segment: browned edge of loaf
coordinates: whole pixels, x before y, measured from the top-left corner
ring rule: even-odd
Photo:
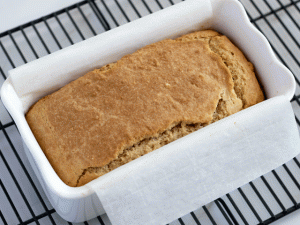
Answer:
[[[256,78],[253,65],[248,61],[240,50],[230,42],[227,37],[211,30],[201,31],[185,35],[175,40],[184,42],[186,41],[202,39],[208,42],[210,50],[221,59],[220,61],[227,67],[231,74],[234,86],[234,90],[237,96],[242,102],[242,110],[264,100],[264,96],[261,88]],[[219,120],[232,114],[226,110],[226,103],[221,97],[218,103],[212,120],[206,123],[190,123],[187,121],[181,121],[173,124],[166,130],[157,134],[156,136],[146,137],[130,146],[125,147],[116,159],[101,167],[90,167],[83,169],[81,175],[77,176],[77,180],[71,182],[63,179],[64,182],[71,186],[81,186],[98,177],[122,165],[169,143],[177,139],[197,130],[202,127]],[[34,130],[35,137],[37,132],[49,132],[49,134],[55,130],[48,121],[45,114],[36,112],[35,108],[42,110],[42,103],[47,100],[48,96],[47,96],[39,100],[39,106],[33,105],[25,115],[30,127]],[[109,64],[97,70],[99,73],[111,70],[115,64]],[[37,139],[40,145],[43,146],[45,140]],[[43,129],[39,129],[39,124],[43,124]],[[62,178],[59,173],[57,174]]]

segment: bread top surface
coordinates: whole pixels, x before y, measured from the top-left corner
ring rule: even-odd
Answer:
[[[27,113],[26,118],[39,144],[56,172],[65,183],[71,186],[76,186],[79,178],[85,169],[93,167],[102,167],[118,157],[125,149],[146,138],[154,137],[180,122],[208,124],[259,102],[265,99],[254,74],[252,64],[248,62],[242,53],[224,36],[210,30],[192,33],[181,37],[175,40],[167,39],[147,46],[129,55],[125,56],[115,63],[93,71],[70,83],[56,92],[41,99]]]

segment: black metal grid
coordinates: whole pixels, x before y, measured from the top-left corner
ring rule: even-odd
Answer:
[[[86,0],[0,34],[0,87],[7,76],[7,71],[18,66],[93,36],[181,1],[181,0]],[[173,222],[169,224],[268,224],[294,211],[300,207],[300,164],[297,157],[279,168],[259,178]],[[21,139],[16,128],[15,124],[0,101],[0,224],[71,224],[59,217],[47,199],[24,154],[21,144]],[[300,124],[300,10],[300,0],[241,0],[245,7],[251,21],[269,40],[273,49],[277,56],[293,73],[296,79],[297,87],[296,93],[291,102],[295,113],[295,117],[299,128]],[[107,216],[103,215],[82,224],[97,224],[106,225],[110,224]]]

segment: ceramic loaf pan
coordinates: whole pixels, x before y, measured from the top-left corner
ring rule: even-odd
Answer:
[[[277,60],[266,39],[249,21],[243,6],[236,0],[215,0],[193,1],[183,2],[112,30],[39,59],[19,67],[9,72],[9,78],[4,82],[1,92],[1,99],[16,123],[24,142],[24,148],[30,162],[47,196],[59,215],[68,221],[79,222],[93,218],[105,212],[95,192],[87,185],[80,187],[72,188],[63,183],[54,171],[34,137],[25,119],[25,114],[33,103],[42,97],[55,91],[71,81],[94,69],[116,61],[125,55],[131,53],[144,46],[168,38],[175,38],[193,31],[208,29],[213,29],[227,36],[245,54],[249,61],[254,64],[258,78],[264,89],[267,99],[282,95],[291,100],[295,90],[295,82],[291,73]],[[95,186],[101,183],[101,178],[93,181]]]

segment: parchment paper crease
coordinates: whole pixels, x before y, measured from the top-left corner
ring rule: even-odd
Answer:
[[[113,225],[166,224],[200,207],[264,174],[286,162],[298,154],[300,149],[299,137],[291,105],[287,98],[280,96],[265,101],[247,110],[242,111],[191,134],[189,138],[185,137],[151,153],[149,157],[145,160],[136,159],[131,167],[126,165],[119,169],[111,172],[109,176],[103,176],[102,184],[100,188],[95,189],[102,203],[105,210]]]

